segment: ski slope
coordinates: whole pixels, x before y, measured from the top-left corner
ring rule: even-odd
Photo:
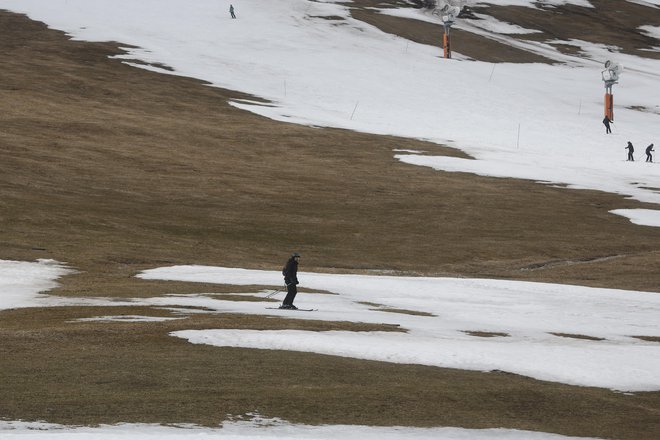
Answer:
[[[172,295],[143,299],[63,298],[42,293],[57,286],[57,279],[72,271],[49,259],[32,263],[0,260],[0,310],[22,307],[85,306],[109,306],[132,305],[196,307],[220,312],[293,317],[303,319],[394,324],[407,332],[329,332],[222,330],[180,331],[173,335],[195,343],[253,348],[294,350],[397,363],[410,363],[479,371],[501,370],[544,380],[582,386],[602,387],[622,391],[660,391],[660,344],[639,339],[633,336],[660,337],[660,296],[656,293],[525,282],[476,279],[379,276],[301,273],[299,278],[304,287],[336,294],[298,294],[297,303],[320,311],[310,313],[267,309],[273,302],[251,302],[218,300],[211,295]],[[138,278],[238,285],[281,285],[281,274],[277,272],[192,265],[158,268],[139,273]],[[153,318],[134,316],[98,316],[92,320],[151,322]],[[486,332],[500,335],[489,338],[472,336],[469,332]],[[586,340],[557,334],[590,337]]]
[[[433,156],[422,152],[392,151],[402,166],[425,166],[442,171],[531,180],[610,192],[653,204],[660,204],[660,165],[625,161],[627,140],[634,142],[638,157],[650,142],[660,146],[660,62],[619,54],[614,47],[578,41],[563,42],[581,47],[583,57],[565,56],[548,45],[534,44],[533,51],[557,61],[557,65],[472,62],[458,52],[453,60],[442,60],[440,49],[409,42],[351,18],[347,7],[338,1],[274,0],[234,0],[238,20],[229,19],[229,2],[200,0],[0,0],[0,7],[22,13],[84,41],[115,41],[132,47],[120,59],[139,68],[202,79],[216,86],[245,92],[272,102],[268,106],[247,100],[231,102],[235,107],[281,121],[424,139],[468,152],[474,160]],[[532,283],[432,278],[401,278],[301,273],[303,287],[333,291],[339,295],[299,294],[297,304],[321,309],[311,314],[265,310],[265,303],[219,301],[203,294],[116,302],[43,296],[68,269],[54,262],[0,262],[0,309],[34,306],[125,304],[203,306],[217,311],[294,316],[300,319],[324,319],[397,324],[409,330],[404,334],[327,332],[185,331],[174,334],[195,343],[256,348],[297,350],[393,362],[416,363],[481,371],[498,369],[550,381],[624,391],[660,390],[660,347],[631,336],[660,336],[660,303],[657,294]],[[563,436],[506,430],[474,430],[347,427],[310,427],[282,423],[268,428],[227,424],[221,438],[310,438],[559,439]],[[189,431],[147,425],[91,428],[57,427],[1,422],[1,438],[114,438],[127,433],[135,438],[177,438],[190,435]],[[282,277],[273,272],[189,266],[145,271],[143,278],[242,284],[280,285]],[[601,120],[604,88],[599,74],[606,59],[619,60],[626,68],[616,88],[614,134],[605,136]],[[489,19],[482,25],[457,22],[457,27],[515,45],[512,34],[532,31]],[[614,210],[637,224],[660,227],[660,209]],[[419,10],[382,11],[418,20],[438,20]],[[493,3],[533,6],[532,0],[489,0]],[[431,317],[392,313],[398,309],[427,312]],[[220,436],[216,430],[194,431],[199,438]],[[660,0],[629,0],[656,9]],[[474,331],[503,334],[489,339],[470,335]],[[587,0],[559,0],[555,2],[591,6]],[[589,336],[595,339],[563,338],[552,333]],[[174,72],[145,65],[141,62],[169,65]],[[643,32],[658,37],[658,28],[643,27]]]
[[[312,2],[305,0],[244,0],[233,2],[239,19],[231,20],[228,11],[229,2],[172,0],[0,0],[0,7],[24,13],[80,40],[114,41],[138,47],[119,57],[137,67],[202,79],[220,87],[241,91],[272,101],[270,106],[251,101],[233,101],[234,106],[280,121],[424,139],[458,148],[470,154],[474,160],[392,152],[403,165],[427,166],[443,171],[525,179],[579,188],[601,190],[656,204],[660,203],[660,166],[640,161],[628,164],[624,148],[629,140],[636,146],[638,159],[646,145],[660,140],[660,62],[617,53],[617,47],[577,41],[562,42],[580,47],[583,57],[561,55],[550,44],[534,44],[534,51],[556,60],[559,64],[494,64],[467,60],[458,52],[452,60],[443,59],[439,48],[417,44],[389,34],[350,17],[348,7],[331,0]],[[612,135],[606,135],[601,122],[604,90],[601,75],[604,62],[610,58],[626,66],[619,85],[615,85],[615,122]],[[511,27],[502,22],[458,20],[457,26],[513,45],[522,44],[510,38]],[[403,9],[386,12],[421,20],[439,20],[421,10]],[[493,0],[488,3],[535,7],[532,0]],[[169,65],[175,72],[138,64],[134,60]],[[587,0],[568,0],[551,2],[591,6]],[[656,212],[650,225],[660,222],[660,213]],[[655,2],[646,2],[648,8],[656,8]]]
[[[577,385],[602,387],[625,391],[660,391],[660,344],[639,340],[634,335],[660,337],[660,295],[649,293],[537,283],[469,279],[374,276],[299,273],[302,286],[334,293],[299,293],[296,304],[317,308],[317,313],[265,309],[272,302],[232,301],[219,300],[210,295],[175,295],[119,301],[108,299],[63,298],[38,294],[56,285],[56,279],[66,273],[66,268],[53,262],[20,263],[0,260],[0,308],[82,305],[149,305],[191,313],[190,306],[210,309],[203,313],[240,313],[294,318],[396,324],[406,332],[333,332],[225,330],[187,330],[171,333],[192,343],[260,349],[294,350],[399,363],[413,363],[480,371],[502,370],[540,379]],[[475,430],[452,428],[423,429],[398,427],[334,426],[291,425],[285,421],[258,417],[256,422],[224,422],[222,430],[187,426],[177,428],[130,424],[92,428],[0,421],[0,436],[4,439],[41,439],[68,438],[113,440],[121,436],[140,439],[162,438],[175,440],[193,435],[197,438],[329,439],[341,436],[347,439],[430,439],[547,440],[569,438],[557,435],[502,429]],[[282,281],[279,272],[200,266],[175,266],[144,271],[139,278],[247,285],[277,285]],[[110,325],[112,320],[152,321],[146,317],[99,316],[91,319]],[[493,337],[477,337],[472,332],[491,332]],[[263,291],[245,295],[266,295]],[[590,337],[583,340],[569,335]]]

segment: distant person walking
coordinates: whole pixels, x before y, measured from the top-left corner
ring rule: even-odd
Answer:
[[[628,161],[634,161],[634,155],[633,157],[634,149],[633,145],[629,140],[628,143],[627,147],[624,148],[628,150]]]
[[[236,19],[235,11],[233,6],[231,3],[230,6],[229,11],[232,19]]]
[[[603,120],[604,121],[602,121],[606,128],[606,134],[610,134],[612,132],[611,129],[610,124],[614,122],[607,117],[609,116],[605,116]]]
[[[286,263],[282,271],[284,277],[284,281],[287,287],[287,294],[280,308],[283,309],[296,309],[298,308],[292,304],[297,294],[297,286],[299,283],[297,278],[298,262],[300,256],[297,252],[292,254],[288,261]]]
[[[653,162],[653,160],[651,152],[655,151],[654,150],[653,148],[654,144],[650,144],[646,149],[646,162]]]

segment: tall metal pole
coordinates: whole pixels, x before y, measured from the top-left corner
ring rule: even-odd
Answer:
[[[614,121],[613,112],[613,103],[612,84],[606,84],[606,90],[604,102],[604,114],[610,121]]]

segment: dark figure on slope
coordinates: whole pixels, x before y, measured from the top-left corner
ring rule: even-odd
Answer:
[[[654,150],[653,148],[654,144],[650,144],[646,149],[646,153],[647,159],[646,157],[646,162],[653,162],[651,152],[655,151]]]
[[[297,293],[297,286],[299,283],[297,278],[298,260],[301,254],[293,253],[284,267],[282,273],[284,277],[284,281],[287,287],[287,294],[280,308],[287,309],[298,309],[293,304],[293,302]]]
[[[633,145],[629,140],[628,143],[627,147],[624,148],[628,150],[628,161],[634,161],[633,152],[634,154],[634,149]]]
[[[607,117],[609,116],[605,116],[603,120],[603,124],[605,125],[606,129],[606,134],[612,133],[611,132],[610,124],[614,122]]]
[[[230,4],[230,6],[229,11],[232,19],[236,19],[235,11],[233,5]]]

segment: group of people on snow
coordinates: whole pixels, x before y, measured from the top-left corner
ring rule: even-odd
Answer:
[[[654,144],[652,143],[647,147],[645,151],[646,155],[646,162],[653,162],[652,152],[654,152]],[[628,150],[628,156],[627,160],[630,161],[634,161],[634,155],[633,157],[634,150],[634,146],[629,140],[626,147],[624,148]]]
[[[645,149],[646,157],[646,162],[653,162],[652,152],[654,152],[654,144],[652,143]],[[628,156],[627,161],[634,161],[634,146],[629,140],[626,147],[624,148],[628,150]],[[603,120],[603,124],[605,125],[606,129],[606,134],[611,134],[611,129],[610,124],[614,122],[606,115]]]

